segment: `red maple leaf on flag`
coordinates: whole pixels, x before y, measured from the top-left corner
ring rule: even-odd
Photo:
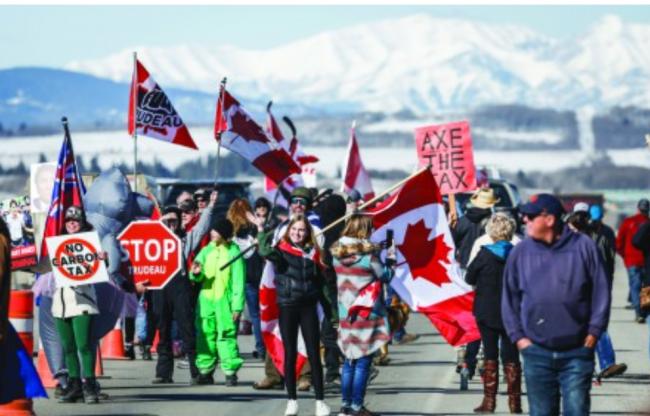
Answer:
[[[429,241],[429,236],[431,229],[427,228],[423,218],[416,223],[408,226],[403,244],[396,246],[405,258],[414,279],[419,278],[425,279],[440,287],[445,283],[451,282],[448,276],[447,271],[443,264],[450,264],[448,258],[449,254],[452,249],[444,242],[444,234],[441,234]]]
[[[236,111],[231,118],[232,127],[231,130],[239,135],[248,142],[255,141],[263,143],[268,143],[268,138],[263,129],[258,125],[246,114],[240,111]]]

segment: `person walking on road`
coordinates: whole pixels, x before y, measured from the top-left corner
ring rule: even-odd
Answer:
[[[238,381],[237,374],[243,363],[237,344],[237,323],[244,307],[245,264],[241,257],[223,271],[220,267],[240,254],[238,245],[230,241],[233,234],[233,225],[228,219],[220,219],[210,229],[211,242],[201,250],[195,259],[189,276],[191,280],[202,284],[196,312],[197,346],[196,365],[200,373],[197,384],[214,384],[213,374],[218,360],[226,377],[226,386],[236,386]]]
[[[641,283],[645,277],[643,252],[632,244],[632,239],[642,225],[649,221],[650,205],[650,201],[644,198],[639,200],[637,205],[638,211],[636,214],[625,219],[620,225],[616,239],[616,252],[623,258],[626,269],[627,268],[629,283],[629,299],[635,312],[635,318],[637,322],[641,323],[645,322],[645,316],[639,305],[639,294],[641,287]]]
[[[611,297],[606,271],[595,243],[588,236],[571,231],[562,221],[563,205],[554,195],[538,194],[521,207],[528,237],[513,249],[506,263],[502,299],[502,317],[507,334],[523,356],[529,411],[532,416],[559,415],[561,402],[564,415],[589,415],[591,380],[594,369],[594,351],[597,341],[608,325]]]
[[[318,302],[324,305],[324,310],[331,320],[331,304],[327,298],[322,269],[323,265],[321,260],[320,251],[312,226],[304,215],[299,214],[292,217],[286,227],[286,231],[275,246],[271,244],[271,233],[262,234],[260,238],[260,254],[272,263],[275,271],[275,281],[279,311],[279,324],[284,350],[284,374],[288,400],[285,416],[293,416],[298,414],[298,406],[296,388],[296,363],[299,328],[302,333],[311,369],[311,377],[316,397],[315,410],[316,416],[326,416],[330,414],[330,408],[324,401],[323,371],[320,356],[320,327],[317,311]]]
[[[573,212],[567,220],[568,224],[574,231],[584,233],[593,239],[596,244],[604,264],[611,290],[613,283],[615,264],[615,241],[613,231],[604,224],[600,223],[602,216],[602,210],[595,209],[591,209],[585,202],[579,202],[574,207]],[[596,353],[598,360],[600,371],[598,374],[597,379],[613,377],[624,373],[627,369],[626,363],[616,363],[616,357],[612,341],[608,331],[603,331],[596,345]],[[591,208],[599,208],[599,206],[594,205]],[[590,219],[592,211],[594,216]]]
[[[369,379],[373,356],[382,346],[386,345],[390,338],[387,309],[381,297],[383,282],[388,283],[392,275],[392,270],[381,263],[378,256],[381,247],[373,244],[369,240],[372,230],[372,217],[357,214],[351,217],[343,231],[342,236],[332,247],[333,262],[337,277],[338,295],[338,344],[345,358],[341,379],[342,406],[338,416],[370,416],[375,415],[364,407],[365,394]],[[358,307],[369,293],[374,294],[375,299],[371,308],[362,309]]]
[[[507,387],[508,399],[510,413],[522,413],[521,402],[521,367],[517,348],[510,340],[505,332],[501,315],[501,296],[503,285],[503,273],[508,255],[514,246],[510,241],[513,237],[516,226],[515,221],[502,213],[495,213],[486,224],[486,230],[493,243],[485,245],[481,248],[475,258],[469,265],[465,278],[468,284],[475,286],[475,296],[473,310],[479,329],[484,348],[485,361],[482,377],[484,388],[484,395],[482,403],[473,411],[477,413],[494,413],[496,406],[496,398],[498,390],[498,358],[500,349]]]

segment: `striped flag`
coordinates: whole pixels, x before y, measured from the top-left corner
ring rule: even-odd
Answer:
[[[66,209],[73,205],[83,207],[83,196],[86,191],[82,178],[78,170],[76,163],[69,131],[67,127],[67,121],[64,121],[64,140],[59,155],[50,205],[45,225],[40,257],[48,256],[47,246],[44,242],[46,238],[61,235],[64,229],[64,217]]]

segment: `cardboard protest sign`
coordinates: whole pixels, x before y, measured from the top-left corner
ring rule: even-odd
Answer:
[[[104,261],[100,258],[103,251],[96,231],[45,238],[50,256],[50,260],[57,287],[78,286],[103,282],[107,282],[109,278]]]
[[[33,267],[37,264],[36,248],[34,238],[34,226],[32,217],[30,211],[30,196],[22,195],[0,201],[0,213],[5,221],[9,231],[11,242],[11,270],[18,270]]]
[[[421,167],[429,165],[443,195],[471,191],[477,188],[475,167],[473,155],[473,148],[468,121],[461,121],[452,123],[422,127],[415,130],[415,135],[418,158]]]

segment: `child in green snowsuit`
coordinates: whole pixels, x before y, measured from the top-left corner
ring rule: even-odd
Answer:
[[[226,377],[226,386],[237,386],[237,372],[244,362],[239,354],[236,336],[239,317],[244,307],[245,264],[242,258],[238,259],[223,271],[219,270],[224,264],[240,253],[238,245],[230,242],[233,231],[232,223],[226,219],[220,219],[212,227],[210,233],[211,242],[200,251],[191,268],[190,280],[203,283],[199,296],[196,313],[196,323],[197,333],[196,344],[197,352],[196,365],[200,372],[198,384],[214,384],[213,375],[218,360],[220,360],[220,366]]]

